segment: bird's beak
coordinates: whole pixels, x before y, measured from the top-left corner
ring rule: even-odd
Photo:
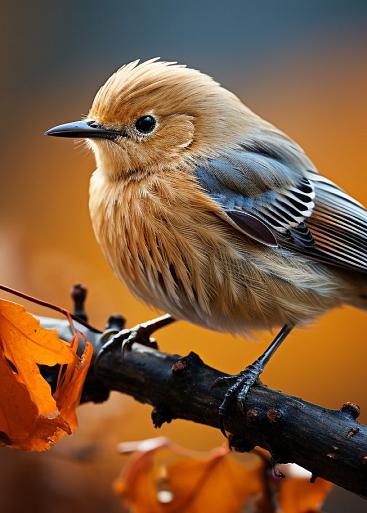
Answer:
[[[125,132],[109,129],[94,121],[77,121],[56,126],[46,131],[44,135],[60,137],[77,138],[95,138],[114,139],[118,137],[124,137],[127,135]]]

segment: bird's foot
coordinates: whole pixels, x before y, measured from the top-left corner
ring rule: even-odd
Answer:
[[[167,314],[155,319],[140,324],[130,329],[124,329],[117,332],[106,341],[101,347],[95,358],[94,365],[96,367],[102,355],[116,346],[120,346],[123,353],[131,349],[134,343],[138,343],[147,347],[155,349],[158,349],[158,343],[150,336],[157,330],[174,322],[173,318]]]
[[[261,362],[255,360],[255,362],[242,371],[238,375],[219,377],[214,384],[215,386],[227,383],[230,385],[225,394],[222,402],[218,409],[219,419],[219,424],[222,434],[227,437],[227,434],[225,428],[225,420],[231,405],[235,399],[236,399],[242,411],[245,407],[245,402],[250,389],[258,380],[260,375],[263,371],[264,368]]]
[[[98,354],[98,358],[107,351],[119,345],[123,353],[130,350],[135,342],[148,347],[158,350],[158,345],[155,339],[151,338],[152,328],[148,322],[137,325],[130,329],[124,329],[116,333],[104,344],[102,346]]]
[[[144,346],[154,349],[158,349],[158,345],[155,339],[151,337],[151,333],[156,330],[152,330],[152,321],[148,321],[150,322],[140,324],[132,328],[127,338],[123,336],[121,338],[121,350],[123,354],[127,351],[131,350],[134,343],[138,343]]]

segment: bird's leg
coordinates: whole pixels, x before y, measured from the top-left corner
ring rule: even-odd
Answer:
[[[243,407],[248,393],[250,389],[257,381],[260,375],[263,371],[266,365],[272,356],[293,328],[294,327],[286,324],[283,327],[269,346],[257,360],[247,367],[237,375],[218,378],[215,383],[216,384],[224,382],[234,382],[228,389],[225,394],[224,398],[219,408],[219,420],[220,428],[225,437],[227,436],[224,425],[225,418],[228,412],[230,406],[233,400],[237,399],[242,409]]]
[[[124,329],[115,334],[105,343],[101,347],[95,359],[94,365],[96,366],[96,364],[102,355],[108,350],[117,345],[121,345],[121,349],[123,353],[127,350],[129,350],[135,342],[149,347],[157,349],[158,346],[155,340],[150,337],[156,331],[176,321],[174,318],[168,314],[165,315],[137,325],[130,329]]]

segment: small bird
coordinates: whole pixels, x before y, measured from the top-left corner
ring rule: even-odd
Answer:
[[[280,332],[263,354],[240,374],[228,378],[229,386],[219,412],[222,427],[229,404],[236,397],[242,406],[251,386],[255,383],[271,356],[292,329],[310,322],[328,310],[346,303],[367,310],[367,211],[362,205],[328,179],[320,175],[312,162],[293,140],[245,106],[240,99],[205,74],[176,63],[152,59],[142,63],[135,61],[123,66],[109,78],[96,94],[87,119],[58,126],[47,131],[47,135],[86,139],[95,156],[97,168],[92,175],[90,185],[90,213],[96,237],[108,261],[117,275],[141,301],[167,312],[171,317],[161,318],[159,326],[180,318],[214,330],[245,335],[254,330],[269,330],[281,326]]]

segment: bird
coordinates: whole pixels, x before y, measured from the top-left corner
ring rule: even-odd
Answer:
[[[213,330],[247,336],[255,330],[280,330],[265,352],[253,363],[238,374],[226,378],[228,386],[219,409],[220,426],[223,432],[225,418],[234,399],[244,408],[250,388],[255,386],[266,364],[293,328],[308,324],[330,309],[346,304],[367,310],[367,212],[363,205],[319,172],[300,146],[283,132],[248,108],[238,97],[206,74],[184,65],[155,58],[143,62],[133,61],[120,68],[99,88],[86,119],[59,125],[47,131],[46,135],[84,139],[95,156],[96,168],[90,179],[89,207],[95,235],[107,260],[116,274],[135,296],[146,304],[167,312],[156,324],[146,324],[146,333],[176,320],[185,320]]]

